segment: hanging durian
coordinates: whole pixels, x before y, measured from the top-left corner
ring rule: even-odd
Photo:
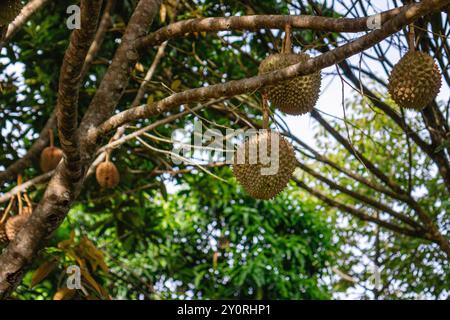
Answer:
[[[2,245],[7,244],[9,240],[7,235],[6,232],[5,224],[4,223],[0,223],[0,245]]]
[[[7,220],[5,228],[6,234],[9,240],[12,241],[14,240],[16,236],[28,220],[28,219],[29,218],[24,215],[17,215],[12,217]]]
[[[9,202],[8,206],[6,208],[3,212],[0,218],[0,245],[3,245],[8,243],[9,241],[8,237],[6,233],[6,223],[9,216],[9,212],[10,212],[15,202],[16,197],[12,197]]]
[[[49,129],[50,141],[50,146],[45,148],[41,153],[40,160],[40,165],[41,169],[44,173],[56,169],[63,156],[63,152],[61,149],[54,146],[54,140],[53,131]]]
[[[439,92],[441,85],[441,75],[439,69],[434,60],[430,55],[415,50],[414,38],[414,34],[412,26],[410,28],[410,39],[409,43],[410,49],[408,53],[394,66],[389,78],[388,90],[391,97],[399,106],[404,108],[413,109],[420,111],[433,101]]]
[[[236,150],[234,159],[233,172],[237,180],[244,188],[248,194],[254,198],[266,200],[273,198],[285,189],[292,176],[295,169],[297,161],[291,144],[278,133],[274,131],[268,130],[268,117],[266,114],[263,126],[264,130],[252,136]],[[273,141],[278,141],[278,152],[272,155],[272,139],[277,139]],[[275,164],[274,163],[278,164],[275,172],[268,174],[263,171],[268,169]],[[267,113],[268,107],[264,101],[263,112]],[[260,147],[264,142],[267,147],[267,151]],[[251,158],[251,151],[256,157],[256,162]],[[263,161],[262,157],[267,157],[271,162]],[[239,154],[246,156],[239,158]]]
[[[97,181],[101,187],[106,188],[113,188],[119,184],[120,180],[120,175],[118,170],[114,164],[110,160],[110,155],[107,151],[106,160],[97,166],[96,173],[96,177]]]
[[[6,222],[5,227],[5,232],[7,237],[9,241],[13,241],[17,235],[23,227],[28,220],[32,213],[32,206],[27,194],[25,192],[24,196],[27,204],[24,208],[22,201],[22,196],[20,192],[17,194],[18,204],[18,214],[14,216],[9,218]],[[20,186],[22,182],[22,178],[20,174],[18,177],[18,186]]]
[[[292,115],[301,115],[312,111],[319,97],[321,82],[321,72],[319,71],[309,75],[296,77],[292,79],[281,82],[275,85],[265,87],[261,90],[267,95],[268,100],[277,108],[286,113]],[[292,53],[292,48],[290,40],[290,27],[287,25],[286,32],[282,53],[274,54],[270,55],[262,61],[259,67],[259,75],[271,72],[299,63],[304,63],[310,59],[309,55],[304,53],[296,54]]]

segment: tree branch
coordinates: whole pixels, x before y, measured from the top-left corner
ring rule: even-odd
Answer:
[[[279,29],[283,30],[288,23],[293,28],[340,32],[361,32],[370,30],[368,27],[368,18],[333,18],[317,16],[302,15],[298,16],[292,15],[252,15],[250,16],[215,17],[191,19],[174,23],[160,29],[143,38],[139,42],[139,47],[145,47],[158,45],[169,39],[183,36],[189,33],[200,32],[213,32],[233,30],[245,30],[256,31],[262,29]],[[397,8],[380,13],[382,22],[386,21],[398,15],[403,8]]]
[[[327,184],[331,188],[341,192],[357,200],[367,204],[374,208],[386,213],[396,218],[412,227],[417,230],[423,230],[423,227],[418,223],[407,216],[399,213],[383,203],[376,200],[372,198],[359,193],[348,189],[336,183],[316,172],[306,165],[298,160],[298,166],[304,171],[319,180]]]
[[[128,84],[131,72],[139,57],[138,51],[136,47],[136,43],[137,39],[144,36],[147,32],[153,20],[153,14],[159,7],[161,0],[141,0],[138,4],[131,18],[120,45],[116,52],[112,62],[107,71],[84,117],[80,126],[80,132],[83,132],[82,143],[82,150],[83,156],[87,158],[94,153],[95,145],[86,141],[85,136],[90,130],[95,130],[95,128],[113,114],[114,110],[119,102]]]
[[[112,23],[112,19],[111,14],[117,0],[108,0],[103,13],[97,32],[93,41],[86,56],[85,62],[82,69],[81,74],[81,79],[83,79],[86,75],[95,57],[99,51],[103,43],[106,33],[108,29]]]
[[[274,84],[283,80],[290,79],[300,75],[310,74],[329,66],[338,63],[351,56],[369,48],[389,36],[398,31],[404,26],[414,21],[420,17],[436,10],[450,2],[449,0],[425,0],[417,4],[402,10],[402,12],[384,24],[381,29],[376,30],[349,43],[311,59],[308,62],[296,64],[280,70],[259,76],[246,79],[240,80],[193,89],[172,95],[149,106],[145,105],[129,109],[111,117],[97,128],[89,132],[88,138],[91,144],[95,144],[97,138],[118,127],[128,122],[159,114],[172,107],[185,103],[213,98],[228,97],[256,90],[263,86]]]
[[[347,212],[364,221],[372,222],[392,231],[409,236],[416,237],[429,240],[424,233],[410,228],[402,227],[380,219],[370,215],[366,213],[361,210],[349,205],[344,204],[328,197],[319,191],[312,188],[308,186],[302,181],[296,178],[294,178],[295,183],[301,188],[305,190],[316,197],[321,200],[328,205]]]
[[[103,0],[92,0],[94,1],[83,0],[81,3],[81,29],[75,29],[72,33],[69,45],[66,51],[60,74],[58,95],[57,102],[57,123],[59,138],[68,170],[71,180],[78,181],[82,178],[79,144],[79,139],[77,130],[78,126],[78,104],[79,90],[81,83],[81,72],[90,47],[96,33],[98,20]]]

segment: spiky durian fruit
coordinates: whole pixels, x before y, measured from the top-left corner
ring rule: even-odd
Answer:
[[[0,1],[0,25],[8,26],[16,17],[20,12],[23,6],[20,0],[4,0]]]
[[[279,133],[267,130],[261,133],[253,135],[243,144],[236,151],[234,159],[233,172],[238,182],[242,185],[249,195],[254,198],[267,200],[273,198],[285,189],[292,176],[296,166],[296,158],[292,146]],[[275,143],[272,151],[272,139],[278,142],[278,151]],[[266,150],[264,150],[264,142],[266,146]]]
[[[388,90],[393,100],[401,107],[413,109],[420,111],[433,101],[439,92],[441,85],[441,75],[439,69],[434,60],[430,55],[417,51],[410,51],[395,65],[389,78]]]
[[[263,88],[263,92],[267,94],[268,100],[276,107],[287,114],[294,115],[300,115],[312,111],[319,97],[321,82],[321,71],[305,76],[300,76],[293,79],[284,81],[275,85]],[[308,61],[310,58],[308,54],[302,53],[299,54],[287,53],[272,54],[262,61],[259,67],[259,74],[263,74],[284,68],[294,64]]]
[[[98,166],[96,170],[96,178],[100,186],[104,188],[113,188],[119,184],[120,180],[120,175],[118,170],[115,165],[111,162],[110,161],[107,161],[103,162],[99,165]]]
[[[40,166],[42,171],[44,172],[48,172],[55,169],[57,167],[63,156],[63,151],[59,148],[52,146],[48,147],[47,147],[42,151],[40,159]]]
[[[22,228],[27,221],[28,217],[24,215],[17,215],[12,217],[7,220],[5,228],[6,234],[9,240],[13,241],[16,236]]]
[[[5,224],[1,223],[0,224],[0,245],[2,245],[8,243],[9,240],[7,235],[6,233]]]

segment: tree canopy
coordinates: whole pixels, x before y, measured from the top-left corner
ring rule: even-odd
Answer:
[[[84,1],[29,0],[11,24],[0,27],[0,145],[4,151],[0,155],[0,226],[16,216],[28,216],[13,239],[3,241],[0,259],[0,298],[28,299],[324,299],[353,297],[364,298],[448,298],[450,246],[449,233],[450,152],[449,103],[450,92],[448,0],[389,1],[380,8],[376,3],[353,0],[319,1],[106,0]],[[203,133],[215,130],[226,137],[229,130],[268,128],[278,132],[291,144],[296,156],[296,169],[286,189],[272,200],[253,199],[236,180],[223,152],[210,157],[212,139]],[[399,106],[388,93],[390,72],[408,51],[421,51],[433,57],[443,80],[439,95],[419,111]],[[267,104],[264,88],[322,71],[321,97],[332,87],[338,92],[304,116],[288,116],[273,103]],[[312,59],[273,72],[258,74],[259,64],[269,55],[283,51],[289,38],[295,53],[306,52]],[[121,180],[111,188],[100,187],[97,167],[104,163],[114,163]],[[42,151],[51,144],[65,152],[56,169],[42,172]],[[82,289],[74,290],[67,287],[71,266],[80,267]],[[73,12],[66,9],[75,4],[80,6],[81,29],[70,29],[66,23]],[[176,132],[182,128],[187,136],[188,151],[176,154]],[[198,124],[202,128],[201,147],[194,147]],[[24,213],[29,206],[31,215]]]

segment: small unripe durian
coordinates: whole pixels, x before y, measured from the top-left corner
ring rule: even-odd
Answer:
[[[28,217],[24,215],[17,215],[12,217],[7,220],[5,228],[6,234],[9,240],[12,241],[14,240],[16,236],[20,231],[27,221]]]
[[[106,188],[113,188],[119,184],[120,180],[120,175],[118,170],[115,165],[111,162],[110,161],[106,161],[104,162],[103,162],[99,165],[98,166],[96,170],[96,177],[97,181],[101,187]]]
[[[321,82],[321,72],[319,71],[309,75],[297,77],[277,84],[263,88],[263,93],[267,94],[268,100],[276,107],[287,114],[294,115],[301,115],[312,111],[319,97]],[[304,63],[310,59],[309,55],[304,53],[297,54],[289,53],[272,54],[262,61],[259,67],[259,75],[271,72],[302,62]]]
[[[441,87],[441,75],[439,69],[434,60],[430,55],[417,51],[410,51],[395,65],[389,78],[388,90],[393,100],[400,106],[404,108],[414,109],[420,111],[435,99]]]
[[[55,169],[57,167],[63,156],[63,151],[60,149],[56,147],[50,146],[51,147],[47,147],[42,151],[40,159],[40,166],[42,171],[44,172],[48,172]]]
[[[22,4],[20,0],[3,0],[1,1],[0,2],[0,25],[9,25],[16,17],[20,13],[22,8]]]
[[[1,223],[0,224],[0,245],[7,244],[9,241],[8,237],[6,233],[6,231],[5,224]]]
[[[264,132],[254,135],[238,148],[234,158],[233,172],[237,180],[244,188],[248,194],[254,198],[263,200],[272,199],[285,189],[292,176],[295,169],[297,161],[291,144],[282,137],[279,133],[267,130]],[[278,140],[278,153],[272,154],[272,137]],[[275,163],[278,163],[276,170],[269,174],[263,173],[262,169],[274,168]],[[264,141],[265,138],[267,148],[267,152],[260,146]],[[250,151],[256,155],[256,161],[252,160]],[[270,161],[265,160],[261,157],[267,157]],[[242,154],[240,160],[238,154]],[[243,156],[245,151],[245,157]]]

